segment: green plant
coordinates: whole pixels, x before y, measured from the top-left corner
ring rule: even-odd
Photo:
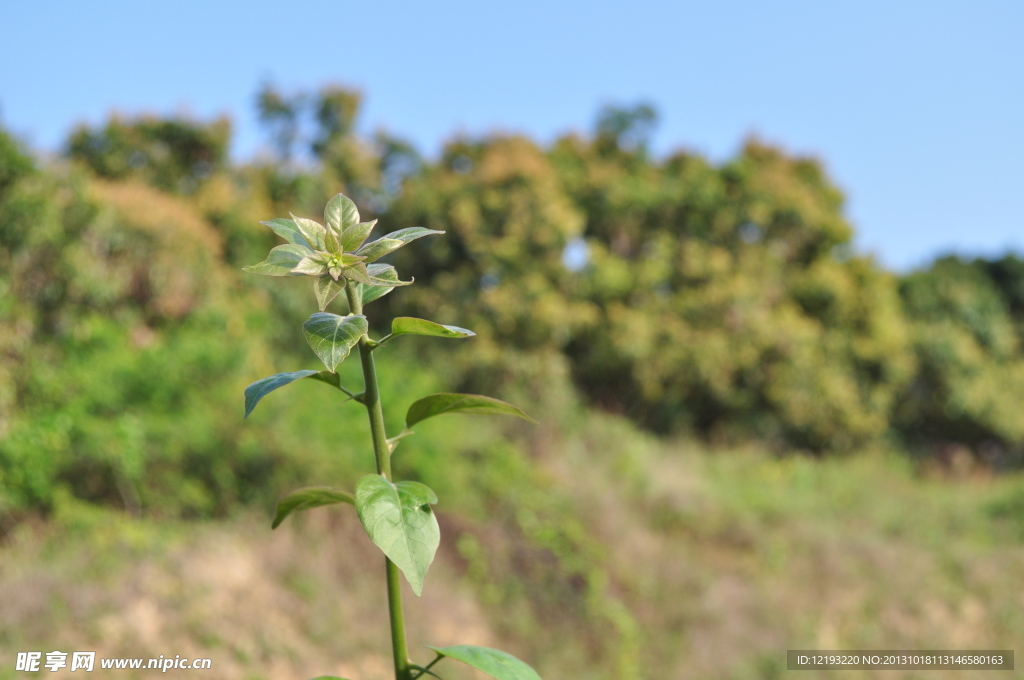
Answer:
[[[533,668],[505,652],[478,646],[427,647],[437,655],[426,667],[413,663],[408,657],[399,576],[401,570],[417,597],[421,594],[424,578],[439,545],[440,531],[431,507],[438,500],[434,492],[421,482],[393,480],[390,458],[401,439],[413,433],[411,428],[427,418],[448,413],[505,414],[531,420],[522,410],[508,403],[480,395],[442,393],[430,395],[413,403],[408,410],[403,431],[392,437],[387,437],[372,353],[400,335],[420,335],[450,338],[473,337],[473,331],[410,317],[393,318],[390,334],[376,341],[370,338],[363,306],[408,283],[400,280],[393,266],[374,262],[417,238],[445,232],[416,227],[399,230],[365,243],[377,220],[361,223],[356,205],[340,193],[326,204],[324,225],[300,216],[263,222],[288,242],[272,249],[264,262],[243,269],[270,276],[312,276],[319,309],[303,325],[304,336],[328,370],[305,370],[277,374],[252,383],[245,389],[245,418],[267,393],[301,379],[315,379],[334,387],[367,409],[377,473],[364,475],[352,493],[327,487],[299,489],[280,500],[273,525],[274,529],[292,512],[338,503],[352,503],[369,538],[384,552],[395,675],[396,680],[413,680],[427,674],[439,678],[431,668],[445,656],[460,661],[501,680],[540,680]],[[364,381],[364,390],[357,393],[343,386],[335,368],[358,346]],[[344,290],[350,313],[342,317],[323,310]]]

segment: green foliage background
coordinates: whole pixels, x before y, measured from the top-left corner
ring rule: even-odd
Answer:
[[[380,330],[398,314],[472,328],[479,336],[464,343],[403,339],[388,346],[380,371],[390,429],[397,433],[407,404],[430,390],[477,391],[506,397],[543,422],[540,427],[457,421],[423,427],[394,457],[402,476],[427,482],[447,503],[453,545],[484,602],[501,610],[503,631],[517,636],[547,625],[572,629],[580,646],[554,650],[535,639],[527,655],[552,655],[547,667],[599,666],[613,678],[640,677],[642,651],[654,667],[671,668],[672,640],[640,642],[640,625],[683,634],[686,626],[650,604],[651,584],[675,583],[671,574],[630,574],[605,545],[618,526],[599,500],[613,478],[658,536],[718,544],[739,531],[762,557],[776,554],[759,531],[832,506],[807,490],[819,476],[854,508],[874,508],[840,472],[785,460],[792,452],[838,460],[855,452],[885,449],[954,466],[972,458],[995,470],[1019,467],[1024,457],[1024,261],[945,258],[901,278],[854,250],[841,195],[818,162],[752,140],[720,166],[687,151],[654,158],[644,143],[655,116],[648,107],[605,110],[591,136],[566,136],[545,147],[517,135],[453,139],[435,161],[385,133],[366,139],[355,134],[359,94],[336,87],[289,98],[267,87],[257,100],[277,155],[239,165],[228,158],[229,121],[135,118],[72,131],[62,159],[44,163],[0,130],[0,530],[10,532],[34,515],[89,517],[82,502],[158,519],[222,517],[249,506],[268,511],[283,492],[312,483],[349,487],[372,466],[364,416],[327,387],[305,380],[264,400],[249,422],[242,422],[242,389],[259,377],[318,365],[299,330],[315,303],[307,280],[270,280],[241,273],[278,242],[259,222],[289,213],[316,217],[329,197],[342,190],[386,231],[415,225],[447,231],[444,237],[420,240],[386,258],[418,285],[398,289],[369,309]],[[648,494],[640,470],[662,455],[660,446],[681,439],[728,452],[756,442],[783,460],[752,463],[772,479],[741,471],[750,455],[706,464],[720,528],[693,520],[700,512],[669,492]],[[1011,489],[999,503],[949,511],[951,527],[1018,517],[1021,493]],[[575,491],[562,491],[540,461],[562,446],[574,478],[592,464],[609,475]],[[852,468],[851,478],[875,487],[897,468]],[[902,536],[913,521],[894,510],[877,521]],[[516,579],[488,575],[502,559],[516,565]],[[358,367],[350,360],[339,369],[348,385],[359,387]],[[719,484],[730,475],[746,486],[738,491]],[[523,582],[539,588],[524,605]],[[997,544],[1002,528],[979,531]],[[597,531],[583,517],[607,519]]]

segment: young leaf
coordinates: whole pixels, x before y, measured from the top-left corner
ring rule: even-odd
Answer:
[[[245,401],[245,411],[244,418],[247,418],[258,403],[265,395],[281,387],[297,380],[315,375],[318,371],[308,370],[302,370],[293,372],[280,373],[257,381],[249,385],[244,391]]]
[[[443,656],[460,661],[478,670],[499,680],[542,680],[534,669],[522,661],[508,653],[490,648],[472,645],[459,645],[442,648],[425,645],[430,649]]]
[[[357,250],[363,243],[369,235],[378,220],[374,220],[369,222],[355,224],[347,228],[343,233],[341,238],[343,249],[347,252],[351,252]]]
[[[317,299],[320,311],[324,311],[329,303],[344,289],[344,284],[336,282],[329,276],[321,276],[314,280],[314,292]]]
[[[371,242],[365,245],[358,250],[356,254],[364,256],[368,262],[372,262],[395,250],[405,245],[404,241],[397,239],[393,239],[384,237]]]
[[[331,228],[334,232],[340,235],[347,228],[359,222],[359,215],[358,210],[354,202],[343,194],[339,193],[334,196],[326,205],[324,214],[325,224]]]
[[[299,232],[309,245],[315,250],[324,251],[325,247],[326,228],[313,220],[306,218],[298,217],[293,214],[291,216]]]
[[[292,271],[305,257],[312,254],[311,250],[303,245],[295,244],[287,244],[275,247],[270,252],[266,260],[260,263],[243,267],[243,271],[272,276],[296,276],[301,275]]]
[[[413,403],[408,409],[406,419],[406,426],[410,428],[417,423],[429,418],[440,414],[457,412],[471,414],[511,415],[522,418],[533,423],[537,423],[516,406],[500,400],[480,395],[445,393],[439,393],[422,398]]]
[[[439,324],[431,321],[410,317],[397,317],[393,319],[391,334],[396,335],[409,334],[433,336],[451,338],[463,338],[475,336],[475,332],[459,327]]]
[[[303,331],[312,349],[332,373],[347,356],[353,347],[367,330],[367,321],[364,315],[349,315],[344,317],[329,313],[319,312],[313,314],[303,325]]]
[[[346,267],[343,271],[344,276],[351,280],[369,285],[372,284],[366,265],[361,262],[356,263],[356,264]]]
[[[291,271],[296,274],[317,276],[322,275],[326,271],[328,267],[325,256],[319,253],[315,252],[304,257]]]
[[[343,502],[355,505],[355,499],[352,494],[327,487],[311,487],[297,490],[290,493],[280,500],[277,505],[275,518],[272,524],[272,529],[276,529],[289,514],[306,510],[325,505],[334,504]]]
[[[294,221],[289,219],[277,218],[277,219],[261,222],[260,224],[270,227],[276,233],[283,238],[289,243],[310,247],[310,244],[307,242],[299,231]]]
[[[430,505],[437,502],[437,497],[430,488],[419,482],[405,481],[394,484],[381,475],[371,474],[363,477],[356,486],[356,510],[362,524],[369,537],[404,574],[417,597],[422,593],[423,581],[439,544],[440,534],[438,524]]]
[[[439,234],[444,234],[444,231],[433,230],[421,227],[410,227],[386,234],[381,240],[386,239],[391,239],[400,240],[404,243],[408,243],[419,238],[430,235]]]

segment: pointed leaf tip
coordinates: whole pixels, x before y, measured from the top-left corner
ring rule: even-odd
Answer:
[[[441,648],[424,645],[438,654],[464,663],[498,680],[542,680],[532,667],[512,655],[497,649],[472,645],[458,645]]]
[[[410,317],[396,317],[392,323],[392,335],[411,334],[450,338],[465,338],[475,336],[475,332],[456,326],[444,325],[431,321]]]
[[[338,193],[327,203],[324,214],[325,224],[332,228],[338,235],[342,234],[344,230],[359,222],[359,212],[354,202],[342,193]]]
[[[368,330],[366,316],[360,315],[341,316],[324,312],[313,313],[303,325],[303,331],[310,346],[330,371],[334,372],[336,368],[348,355],[352,348]]]
[[[408,409],[406,419],[406,426],[410,428],[417,423],[434,416],[442,414],[459,412],[468,414],[507,415],[515,416],[535,424],[537,422],[516,406],[494,398],[480,395],[449,393],[439,393],[422,398],[413,403]]]
[[[245,411],[244,418],[248,417],[262,398],[271,392],[277,389],[297,380],[315,375],[318,371],[308,370],[302,370],[294,372],[280,373],[257,381],[249,385],[244,391],[245,401]]]

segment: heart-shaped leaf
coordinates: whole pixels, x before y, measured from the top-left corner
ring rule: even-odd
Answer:
[[[300,371],[281,373],[259,380],[249,385],[244,391],[245,401],[245,413],[244,418],[248,417],[260,400],[269,393],[281,387],[300,379],[315,375],[318,371],[308,370],[300,370]]]
[[[343,249],[347,252],[351,252],[357,250],[368,237],[377,221],[377,219],[369,222],[355,224],[347,228],[343,233],[341,238]]]
[[[334,196],[326,205],[324,214],[325,224],[331,228],[336,234],[342,234],[345,229],[359,222],[359,215],[358,210],[354,202],[343,194],[339,193]]]
[[[471,645],[459,645],[442,648],[425,645],[430,649],[443,656],[460,661],[478,670],[499,680],[542,680],[535,670],[524,662],[508,653],[490,648]]]
[[[398,317],[393,319],[391,334],[396,335],[409,334],[433,336],[451,338],[463,338],[475,336],[474,332],[460,327],[440,324],[431,321],[410,317]]]
[[[276,529],[289,514],[331,504],[344,503],[355,504],[355,499],[352,494],[327,487],[311,487],[297,490],[290,493],[280,500],[277,505],[275,518],[272,524],[272,529]]]
[[[312,349],[332,373],[336,368],[349,354],[352,348],[367,331],[367,321],[364,315],[341,316],[324,312],[313,313],[303,325],[303,331]]]
[[[395,250],[405,245],[404,241],[397,239],[393,239],[384,237],[371,242],[358,249],[357,254],[365,257],[367,262],[372,262]]]
[[[305,239],[299,231],[297,226],[294,221],[289,219],[277,218],[277,219],[261,222],[261,224],[269,227],[276,233],[283,238],[289,243],[310,247],[310,245]]]
[[[299,244],[288,244],[275,247],[270,252],[266,260],[260,263],[243,267],[243,271],[272,276],[297,276],[302,274],[291,272],[304,258],[312,253],[311,249]]]
[[[324,226],[311,219],[298,217],[293,214],[291,216],[298,230],[302,236],[313,249],[323,251],[326,247],[325,236],[326,238],[326,230]]]
[[[406,426],[410,428],[417,423],[434,416],[447,413],[456,413],[499,415],[510,415],[522,418],[532,423],[536,422],[516,406],[497,399],[480,395],[447,393],[439,393],[422,398],[413,403],[408,409],[406,419]]]
[[[314,291],[319,307],[319,311],[324,311],[328,305],[344,288],[344,283],[335,282],[330,276],[321,276],[314,281]]]
[[[440,535],[438,524],[430,505],[437,502],[437,497],[430,488],[419,482],[405,481],[394,484],[381,475],[372,474],[362,477],[356,488],[356,511],[368,536],[405,575],[416,596],[421,595],[424,578],[439,545]]]

